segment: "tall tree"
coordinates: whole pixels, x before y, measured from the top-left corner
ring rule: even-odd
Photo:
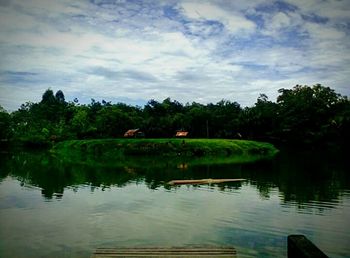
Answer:
[[[0,140],[3,139],[7,139],[10,137],[11,129],[11,120],[10,116],[6,110],[0,105]]]
[[[62,91],[60,90],[58,90],[55,95],[55,97],[56,101],[60,103],[64,103],[65,101],[65,97]]]
[[[47,89],[42,96],[42,98],[41,103],[44,104],[52,104],[56,102],[56,99],[52,90],[51,89]]]
[[[307,86],[296,85],[293,89],[279,89],[280,94],[277,99],[277,103],[279,107],[279,114],[281,121],[280,126],[285,138],[287,138],[292,141],[297,140],[307,142],[318,142],[322,141],[326,134],[330,124],[335,116],[337,104],[341,101],[341,95],[328,87],[318,84],[311,87]]]

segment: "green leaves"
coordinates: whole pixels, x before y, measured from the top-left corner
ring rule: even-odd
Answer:
[[[57,91],[55,95],[51,89],[45,91],[39,104],[28,102],[22,105],[20,109],[10,114],[0,108],[0,137],[5,138],[11,137],[15,139],[36,137],[48,140],[54,139],[58,141],[67,139],[106,138],[122,137],[128,129],[139,128],[145,133],[147,138],[173,137],[178,129],[189,131],[190,137],[195,138],[227,138],[251,139],[277,142],[321,144],[330,142],[343,144],[343,140],[349,142],[350,112],[350,103],[347,97],[342,96],[330,88],[318,84],[310,87],[298,85],[290,89],[283,88],[278,91],[279,95],[276,102],[270,101],[267,95],[260,94],[254,106],[242,108],[238,103],[227,100],[223,100],[216,103],[202,104],[194,102],[183,105],[177,101],[167,98],[162,101],[150,100],[143,108],[135,107],[122,103],[113,104],[103,100],[102,103],[93,99],[89,105],[80,104],[76,101],[67,103],[61,90]]]

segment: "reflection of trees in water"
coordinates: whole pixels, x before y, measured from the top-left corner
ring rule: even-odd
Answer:
[[[103,189],[107,187],[114,186],[122,187],[131,182],[143,181],[150,189],[156,189],[160,187],[172,188],[166,184],[169,180],[177,179],[223,178],[241,176],[241,165],[230,166],[230,169],[223,169],[227,166],[192,166],[185,162],[179,163],[178,161],[166,160],[155,160],[154,157],[150,158],[140,158],[138,161],[134,159],[130,162],[123,162],[112,165],[114,166],[94,163],[90,162],[89,165],[76,163],[67,163],[55,158],[48,153],[38,152],[22,152],[8,155],[2,164],[3,177],[10,175],[20,181],[22,185],[30,184],[41,188],[44,197],[50,199],[53,197],[61,198],[66,187],[72,187],[76,191],[79,185],[91,186],[91,192],[98,188]],[[234,189],[240,186],[240,183],[232,183],[219,186],[221,190],[225,190]]]
[[[8,161],[8,153],[0,153],[0,183],[8,176],[10,169],[10,162],[6,162]]]
[[[176,179],[228,178],[247,178],[250,184],[256,186],[262,198],[268,199],[272,190],[278,189],[282,195],[284,203],[297,202],[301,208],[303,203],[315,201],[327,202],[338,199],[344,189],[349,189],[350,182],[346,167],[343,159],[334,160],[330,157],[319,156],[314,154],[302,155],[281,154],[274,162],[263,162],[247,165],[234,164],[228,165],[192,165],[186,161],[158,160],[151,158],[143,158],[120,162],[112,166],[90,162],[90,165],[75,163],[67,163],[53,157],[47,153],[40,152],[32,153],[24,152],[22,153],[10,154],[2,157],[1,162],[0,177],[5,178],[8,174],[16,178],[24,185],[28,184],[40,187],[45,198],[62,198],[65,188],[70,187],[76,192],[81,185],[90,186],[93,192],[96,188],[103,189],[113,186],[122,187],[131,182],[143,182],[151,189],[156,189],[160,187],[171,188],[166,182]],[[240,188],[242,183],[235,183],[219,184],[212,186],[221,191],[233,191]]]
[[[122,168],[112,168],[95,167],[80,165],[75,165],[64,163],[53,157],[48,153],[30,153],[26,152],[7,155],[7,159],[1,169],[2,171],[4,166],[7,172],[5,176],[10,175],[20,181],[22,185],[30,184],[41,188],[43,196],[50,199],[54,196],[58,198],[62,197],[64,190],[67,186],[90,185],[92,189],[96,187],[103,187],[112,185],[123,186],[128,181],[135,177],[131,174],[123,171]]]
[[[277,187],[282,196],[285,203],[294,202],[301,204],[309,202],[327,202],[339,199],[344,189],[349,189],[350,185],[350,175],[345,171],[348,171],[346,160],[344,157],[308,152],[296,154],[294,153],[282,152],[275,161],[270,164],[266,163],[262,166],[252,165],[248,176],[251,180],[251,183],[256,185],[262,197],[268,198],[270,191]]]

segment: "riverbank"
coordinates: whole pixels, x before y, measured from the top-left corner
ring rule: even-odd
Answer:
[[[215,160],[226,163],[232,162],[237,163],[245,163],[259,160],[270,159],[275,156],[278,151],[273,145],[269,143],[241,140],[215,139],[97,139],[95,140],[73,140],[57,143],[52,149],[53,153],[65,159],[74,160],[97,160],[100,162],[110,162],[116,160],[123,160],[126,158],[139,158],[145,156],[152,156],[175,159],[200,159],[205,162],[204,160]]]

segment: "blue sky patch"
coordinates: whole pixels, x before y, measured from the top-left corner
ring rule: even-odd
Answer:
[[[272,101],[276,97],[280,88],[291,88],[297,84],[321,84],[328,86],[345,95],[350,95],[348,80],[350,72],[350,5],[345,1],[325,1],[309,0],[304,2],[291,0],[281,1],[239,1],[223,0],[217,1],[175,0],[153,1],[124,0],[56,1],[37,0],[33,1],[9,0],[0,4],[0,53],[0,104],[9,110],[15,110],[23,103],[40,99],[42,93],[50,86],[54,91],[63,90],[67,100],[77,98],[85,103],[93,99],[120,100],[129,103],[146,103],[150,99],[161,101],[168,97],[184,103],[189,102],[211,103],[226,99],[245,105],[254,105],[259,93],[266,93]]]

